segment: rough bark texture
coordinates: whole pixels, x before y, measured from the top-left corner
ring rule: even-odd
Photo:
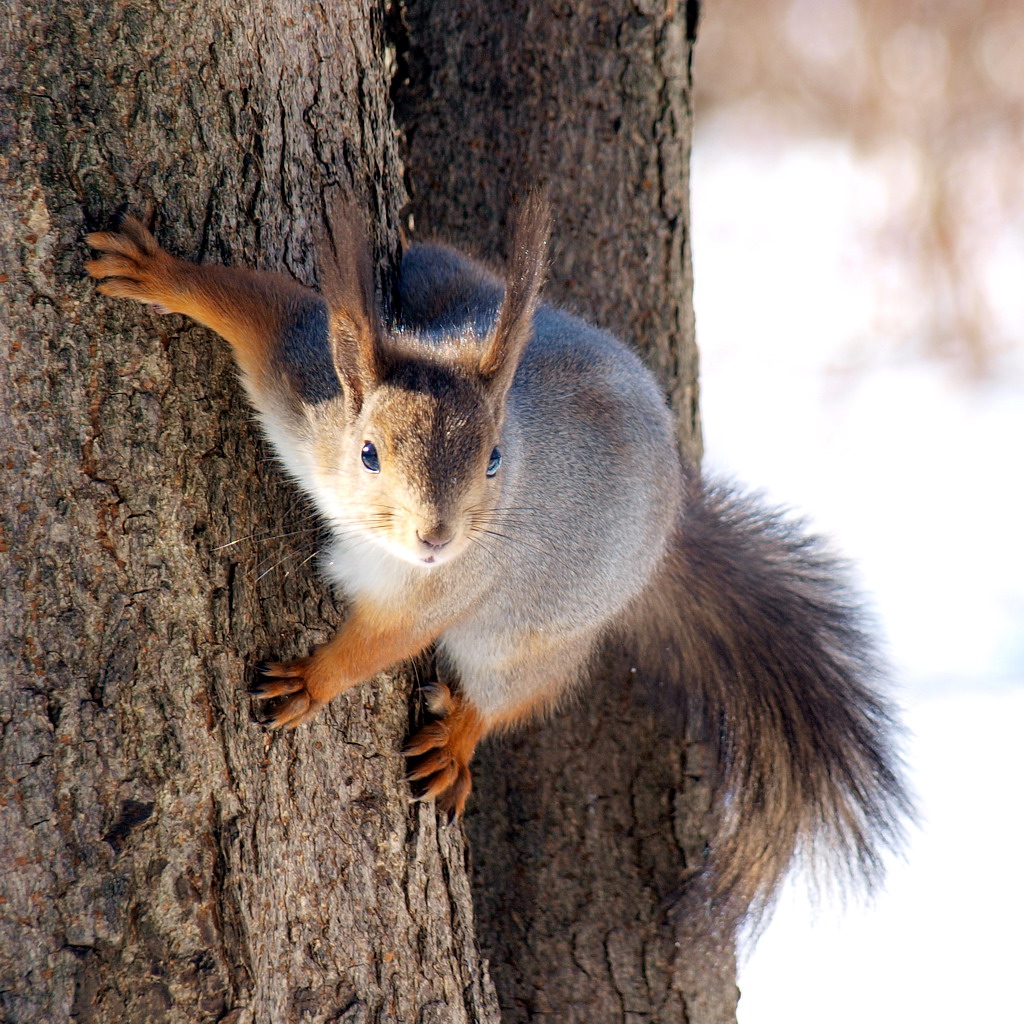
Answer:
[[[118,205],[157,203],[157,231],[167,247],[191,258],[286,269],[311,282],[310,242],[325,187],[339,181],[367,198],[381,258],[394,251],[403,193],[388,102],[380,10],[361,0],[323,6],[296,0],[254,6],[229,0],[104,4],[12,0],[2,14],[0,279],[3,289],[0,429],[6,497],[0,508],[2,590],[0,807],[3,853],[0,913],[0,1018],[8,1022],[495,1021],[494,995],[476,952],[463,843],[458,830],[437,829],[433,808],[408,806],[399,748],[408,723],[407,687],[393,682],[361,687],[295,734],[268,736],[252,723],[243,686],[248,665],[267,655],[297,655],[328,636],[340,613],[307,563],[315,533],[269,539],[311,526],[254,433],[224,344],[198,327],[95,296],[82,271],[84,231],[107,226]]]
[[[690,71],[698,5],[523,1],[471,8],[454,0],[413,0],[394,17],[401,61],[395,107],[405,138],[415,234],[449,239],[499,262],[505,255],[508,200],[541,182],[549,188],[557,214],[549,297],[638,344],[661,377],[680,418],[680,442],[689,459],[700,458],[688,216],[688,164],[692,125]],[[683,886],[700,864],[709,796],[701,747],[657,726],[631,673],[627,653],[609,652],[603,668],[572,707],[542,726],[485,748],[479,759],[475,800],[466,824],[472,843],[478,928],[496,982],[504,1021],[687,1021],[708,1023],[734,1020],[737,995],[732,944],[704,919],[699,895]]]
[[[299,0],[254,7],[231,0],[97,4],[13,0],[0,22],[0,285],[3,304],[0,427],[5,496],[1,511],[0,742],[0,1017],[9,1022],[497,1021],[497,1000],[476,947],[465,850],[459,829],[437,829],[433,809],[408,805],[398,748],[409,721],[408,683],[397,679],[358,688],[297,734],[269,736],[254,726],[241,687],[254,660],[296,655],[328,637],[340,613],[308,563],[317,535],[253,429],[224,344],[200,328],[95,296],[82,274],[84,231],[107,226],[116,207],[155,204],[160,240],[184,257],[285,269],[312,283],[311,239],[326,189],[337,182],[366,199],[382,269],[393,255],[404,194],[390,113],[381,11],[364,0],[318,6]],[[551,296],[643,345],[680,411],[683,448],[699,455],[686,203],[693,6],[423,3],[392,17],[418,233],[440,233],[486,256],[501,258],[509,194],[547,180],[559,214]],[[471,828],[478,864],[475,891],[507,1021],[715,1021],[731,1019],[735,999],[731,946],[708,941],[706,924],[679,895],[703,848],[701,749],[661,735],[635,696],[628,660],[610,656],[604,674],[569,713],[484,753]]]

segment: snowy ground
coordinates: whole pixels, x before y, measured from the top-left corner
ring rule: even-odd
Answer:
[[[901,195],[882,162],[862,163],[837,143],[763,144],[724,122],[699,135],[694,157],[693,211],[698,339],[702,350],[702,399],[708,466],[805,513],[855,561],[882,623],[911,732],[906,755],[924,816],[903,863],[893,863],[886,892],[870,907],[811,906],[795,885],[741,971],[740,1024],[837,1024],[1024,1020],[1014,985],[1024,954],[1020,928],[1024,915],[1022,798],[1024,710],[1024,377],[1023,342],[986,384],[959,380],[951,367],[908,356],[885,332],[912,337],[921,307],[913,285],[871,248],[872,223],[890,216]],[[1024,339],[1024,225],[1009,225],[993,243],[989,280],[1014,282],[999,298],[1003,332]]]

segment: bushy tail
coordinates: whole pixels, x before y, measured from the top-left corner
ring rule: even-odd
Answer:
[[[640,638],[639,667],[677,697],[705,726],[717,773],[708,881],[721,910],[758,917],[772,902],[790,865],[796,858],[845,882],[873,887],[882,879],[884,850],[901,846],[905,822],[912,812],[895,746],[896,729],[892,708],[878,690],[881,674],[874,642],[864,628],[862,610],[846,585],[844,568],[803,528],[723,487],[693,477],[688,483],[689,496],[659,578],[638,603],[630,629]]]

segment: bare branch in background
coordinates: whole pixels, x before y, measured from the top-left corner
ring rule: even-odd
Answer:
[[[718,0],[704,9],[696,75],[698,119],[707,121],[726,111],[794,135],[845,140],[861,158],[881,161],[893,183],[888,217],[871,239],[878,256],[899,266],[920,304],[916,337],[899,339],[903,344],[950,361],[978,377],[993,372],[995,357],[1023,341],[999,303],[1009,231],[1024,231],[1024,196],[1018,172],[1024,157],[1024,9],[1013,0],[979,0],[970,4],[949,0],[927,4],[913,0],[766,0],[755,5],[736,0]]]

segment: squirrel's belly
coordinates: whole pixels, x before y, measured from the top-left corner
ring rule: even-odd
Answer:
[[[588,628],[567,634],[558,630],[520,629],[493,630],[489,624],[466,622],[445,632],[439,640],[438,650],[442,663],[455,673],[464,696],[486,716],[493,716],[501,725],[501,718],[517,721],[525,714],[550,706],[565,691],[579,681],[602,631],[595,628]]]

